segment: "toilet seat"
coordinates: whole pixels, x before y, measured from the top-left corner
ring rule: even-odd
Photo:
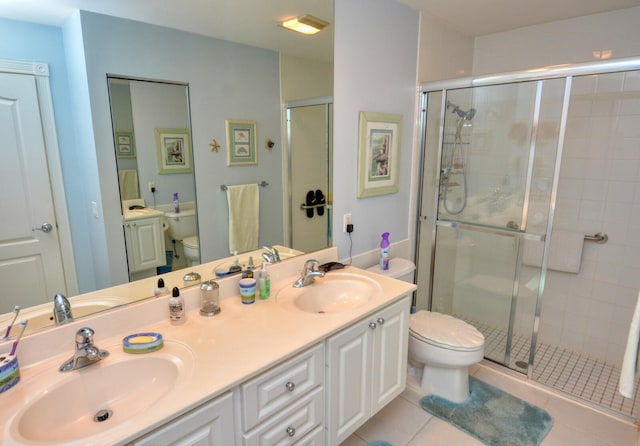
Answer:
[[[484,345],[484,336],[473,326],[461,320],[451,316],[439,313],[421,310],[410,316],[409,332],[415,337],[424,342],[440,348],[451,350],[469,352],[483,349]]]
[[[194,236],[185,237],[182,241],[183,246],[189,248],[198,249],[199,245],[198,235],[194,235]]]

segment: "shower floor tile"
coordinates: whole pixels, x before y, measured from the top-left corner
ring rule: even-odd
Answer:
[[[541,343],[537,346],[533,376],[534,381],[561,391],[595,405],[636,420],[640,418],[640,377],[636,383],[636,390],[634,398],[626,398],[618,393],[618,383],[620,371],[617,367],[598,360],[553,345]],[[477,321],[465,319],[458,315],[457,317],[464,319],[482,332],[485,337],[485,358],[504,364],[507,341],[507,332],[505,328],[488,326]],[[527,373],[531,338],[516,335],[512,341],[511,354],[508,367],[519,372]]]

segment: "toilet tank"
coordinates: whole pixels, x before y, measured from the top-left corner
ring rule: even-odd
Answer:
[[[170,212],[165,214],[168,225],[168,230],[170,237],[174,240],[182,240],[187,237],[197,235],[196,209],[186,209],[178,213]]]

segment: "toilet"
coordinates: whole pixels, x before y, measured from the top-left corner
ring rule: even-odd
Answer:
[[[409,357],[410,365],[422,369],[421,390],[426,394],[434,394],[456,403],[464,402],[469,396],[469,381],[468,370],[470,366],[481,361],[484,356],[484,336],[473,326],[452,316],[425,310],[421,310],[410,316],[409,327]]]
[[[168,225],[168,233],[170,237],[182,246],[184,255],[186,258],[188,266],[196,265],[200,263],[199,252],[199,241],[197,233],[197,217],[195,209],[183,209],[180,213],[171,212],[165,213]]]
[[[409,372],[421,378],[420,388],[426,394],[434,394],[456,403],[464,401],[469,397],[469,383],[468,370],[470,366],[481,361],[484,356],[484,336],[473,326],[452,316],[423,310],[409,316]],[[390,269],[383,272],[377,264],[367,269],[370,271],[413,283],[415,266],[410,260],[394,258],[390,262]]]

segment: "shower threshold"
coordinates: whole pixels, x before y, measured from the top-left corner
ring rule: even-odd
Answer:
[[[532,377],[534,381],[618,414],[631,418],[634,422],[640,418],[640,378],[636,383],[634,398],[624,398],[618,391],[618,383],[621,369],[603,361],[591,358],[558,346],[539,342],[536,350],[535,365]],[[508,331],[504,328],[493,327],[458,315],[456,316],[475,326],[485,337],[485,358],[503,364]],[[508,368],[527,374],[531,338],[515,335],[512,340],[511,356]]]

